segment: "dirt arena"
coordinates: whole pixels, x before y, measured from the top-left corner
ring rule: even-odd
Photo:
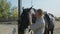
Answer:
[[[14,28],[16,29],[16,32],[14,32],[16,34],[18,34],[18,29],[17,25],[6,25],[2,24],[2,26],[0,23],[0,34],[13,34],[13,32]]]
[[[60,34],[60,21],[56,21],[55,24],[54,34]]]
[[[18,29],[17,25],[10,25],[0,24],[0,34],[12,34],[15,27],[16,31],[15,34],[18,34]],[[60,34],[60,21],[56,21],[55,24],[54,34]]]

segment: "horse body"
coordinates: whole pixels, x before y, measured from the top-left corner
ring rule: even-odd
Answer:
[[[54,28],[55,27],[54,22],[55,22],[54,17],[51,13],[49,16],[50,18],[50,22],[48,27],[50,32],[52,33],[50,34],[53,34]]]
[[[51,15],[45,14],[44,17],[46,23],[45,24],[45,33],[43,34],[49,34],[49,31],[51,31],[51,34],[53,34],[54,27],[54,23],[52,22],[53,20],[51,22],[51,18],[49,16]]]

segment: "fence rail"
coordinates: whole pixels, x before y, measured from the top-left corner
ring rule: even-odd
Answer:
[[[18,19],[0,19],[0,22],[7,22],[14,21],[18,21]]]

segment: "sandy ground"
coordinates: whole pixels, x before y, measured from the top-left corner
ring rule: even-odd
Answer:
[[[60,34],[60,21],[56,21],[55,24],[54,34]]]
[[[15,27],[16,32],[13,33],[17,34],[18,34],[18,32],[17,27],[18,29],[17,25],[6,25],[0,24],[0,34],[12,34],[14,30]]]
[[[15,34],[18,34],[18,29],[17,25],[10,25],[0,24],[0,34],[12,34],[13,32],[14,27],[16,30]],[[60,21],[56,21],[55,24],[54,34],[60,34]]]

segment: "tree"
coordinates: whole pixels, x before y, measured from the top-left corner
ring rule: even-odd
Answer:
[[[13,18],[16,18],[17,20],[18,16],[18,11],[17,7],[13,7],[12,10],[12,14]]]
[[[60,17],[55,17],[56,22],[57,21],[60,21]]]
[[[2,14],[0,12],[0,18],[2,18]]]
[[[11,3],[9,2],[6,1],[8,0],[0,0],[0,16],[3,18],[8,18],[8,12],[10,11]]]
[[[7,2],[7,0],[0,0],[0,18],[6,18],[7,20],[9,18],[11,19],[11,18],[18,18],[18,10],[17,7],[13,7],[11,8],[11,3],[10,2]],[[12,9],[12,10],[11,10]]]

